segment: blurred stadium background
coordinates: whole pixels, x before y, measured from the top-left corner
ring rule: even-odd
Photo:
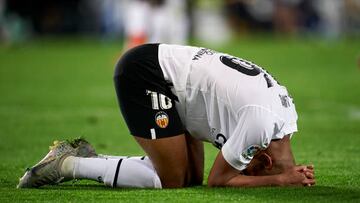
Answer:
[[[360,0],[218,0],[214,1],[208,0],[93,0],[33,0],[29,1],[13,0],[0,0],[0,38],[3,43],[15,43],[34,38],[49,35],[63,35],[92,36],[107,39],[130,37],[142,38],[145,34],[146,40],[152,42],[175,43],[186,43],[188,38],[201,40],[211,43],[218,42],[222,43],[233,36],[250,34],[254,32],[267,32],[290,36],[319,36],[334,40],[344,37],[359,37],[360,29]]]
[[[250,202],[360,202],[360,196],[360,135],[360,69],[360,0],[26,0],[0,0],[0,202],[48,201],[65,202],[105,201],[140,202],[158,201],[193,202],[237,201]],[[121,155],[143,155],[142,151],[129,135],[118,109],[112,80],[114,64],[123,51],[131,47],[146,42],[155,42],[185,44],[210,48],[254,61],[266,69],[288,88],[295,100],[299,117],[299,132],[294,136],[292,144],[295,156],[299,163],[314,163],[317,170],[317,186],[313,188],[272,188],[240,189],[199,187],[177,190],[141,190],[104,188],[99,184],[85,181],[45,187],[39,190],[16,190],[16,185],[25,168],[37,162],[47,151],[46,147],[55,139],[67,139],[82,135],[92,142],[99,153]],[[206,145],[205,176],[206,178],[217,150],[210,145]]]

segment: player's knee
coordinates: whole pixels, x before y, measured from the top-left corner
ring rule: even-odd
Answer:
[[[186,171],[178,170],[176,171],[171,171],[173,172],[165,175],[159,175],[161,180],[162,186],[164,188],[179,188],[186,187],[187,183],[186,178]]]
[[[162,187],[165,188],[181,188],[186,187],[185,182],[184,180],[180,179],[174,179],[170,180],[166,180],[162,181]]]
[[[195,185],[202,185],[203,183],[203,179],[204,181],[203,176],[198,176],[200,177],[196,177],[192,180],[192,184]]]

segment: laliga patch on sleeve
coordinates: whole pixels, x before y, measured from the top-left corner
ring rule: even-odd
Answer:
[[[262,149],[261,146],[257,145],[251,145],[248,147],[242,152],[242,157],[245,159],[250,161],[258,151]]]

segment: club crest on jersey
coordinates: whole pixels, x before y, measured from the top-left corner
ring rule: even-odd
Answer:
[[[161,128],[166,128],[168,126],[169,122],[169,118],[167,114],[165,112],[161,111],[157,113],[156,113],[155,117],[155,121],[157,125]]]
[[[244,158],[248,160],[251,160],[254,156],[261,148],[259,145],[250,145],[247,149],[242,152],[243,159]]]

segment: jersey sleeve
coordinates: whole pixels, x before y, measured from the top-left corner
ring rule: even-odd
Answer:
[[[249,106],[242,109],[239,113],[239,121],[236,128],[233,133],[221,149],[223,156],[228,163],[233,167],[238,170],[244,170],[250,162],[255,154],[260,150],[266,149],[274,136],[275,135],[281,137],[277,134],[281,133],[281,129],[284,125],[283,122],[270,112],[262,107],[254,106]]]

